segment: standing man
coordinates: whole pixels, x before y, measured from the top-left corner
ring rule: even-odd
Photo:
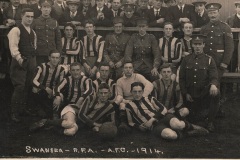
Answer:
[[[207,122],[206,126],[209,131],[213,132],[215,128],[213,122],[218,111],[219,107],[219,88],[218,90],[219,85],[217,68],[215,62],[213,58],[204,53],[203,48],[205,47],[204,38],[206,38],[202,35],[195,35],[192,41],[193,45],[194,53],[189,55],[184,58],[180,66],[179,81],[181,91],[184,98],[184,105],[188,107],[189,111],[189,122],[196,123],[203,122]]]
[[[195,7],[196,16],[197,22],[195,25],[196,28],[199,28],[205,25],[209,22],[209,19],[207,11],[205,9],[205,4],[208,3],[204,0],[194,0],[196,1],[192,3]]]
[[[124,57],[124,52],[127,44],[130,38],[131,37],[127,34],[123,33],[123,27],[124,29],[123,22],[124,24],[123,19],[122,17],[116,17],[113,19],[114,27],[114,33],[111,33],[107,35],[105,39],[104,52],[104,58],[111,68],[112,72],[112,78],[116,80],[122,76],[122,69]]]
[[[184,57],[188,55],[193,53],[192,42],[193,25],[191,22],[190,22],[186,22],[188,23],[184,23],[183,26],[182,31],[183,29],[184,36],[185,37],[181,38],[182,48],[182,57]]]
[[[136,11],[136,15],[139,17],[143,18],[146,17],[144,18],[148,17],[148,0],[137,0],[138,4],[138,7]]]
[[[136,21],[138,17],[136,16],[134,12],[135,12],[135,5],[130,3],[125,3],[123,6],[123,8],[124,12],[122,18],[123,16],[124,22],[124,26],[127,27],[136,27]]]
[[[31,27],[33,20],[34,16],[34,12],[31,8],[27,8],[22,10],[21,14],[22,16],[22,22],[19,27],[15,27],[10,31],[8,35],[10,51],[11,51],[12,59],[10,70],[10,76],[14,87],[14,91],[12,97],[11,103],[12,111],[11,119],[15,122],[20,122],[19,115],[20,111],[26,110],[28,100],[28,96],[30,91],[32,82],[31,81],[33,77],[34,71],[36,67],[36,40],[37,38],[35,33]]]
[[[205,45],[204,52],[210,56],[215,60],[216,65],[218,69],[218,81],[220,82],[224,72],[225,72],[228,67],[229,64],[232,57],[233,52],[234,48],[233,36],[231,30],[231,28],[225,23],[219,20],[220,16],[219,9],[221,8],[221,4],[217,3],[210,3],[205,6],[208,12],[208,15],[210,19],[210,22],[206,25],[202,27],[200,33],[206,36],[207,36]],[[220,117],[224,116],[224,112],[220,106]]]
[[[41,16],[34,20],[33,27],[37,35],[37,62],[40,66],[40,64],[45,62],[48,61],[48,56],[51,50],[57,49],[60,54],[62,50],[61,36],[61,33],[59,28],[58,23],[55,19],[51,18],[50,14],[52,9],[52,7],[51,9],[53,3],[51,0],[43,1],[45,0],[40,0],[40,2],[42,14]]]
[[[137,22],[138,32],[133,34],[128,42],[125,52],[125,56],[124,58],[125,62],[133,62],[134,68],[135,71],[141,74],[146,78],[151,81],[152,81],[157,78],[158,72],[158,68],[161,62],[161,53],[158,46],[155,36],[146,32],[148,27],[148,22],[146,18],[139,18]]]
[[[113,17],[115,17],[120,16],[120,15],[122,11],[121,6],[121,1],[123,0],[111,0],[111,10],[113,13]]]

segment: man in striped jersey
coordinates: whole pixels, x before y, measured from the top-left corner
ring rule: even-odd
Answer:
[[[127,113],[128,123],[131,127],[136,128],[142,131],[150,130],[155,135],[162,138],[166,139],[175,140],[181,138],[185,134],[189,136],[198,135],[204,135],[208,134],[208,131],[202,127],[191,124],[189,122],[180,120],[173,115],[167,112],[167,110],[164,105],[163,105],[153,97],[143,97],[144,85],[140,82],[135,82],[131,84],[131,92],[134,100],[126,104],[126,109]]]
[[[182,45],[180,39],[173,37],[173,27],[172,23],[168,22],[167,21],[164,25],[164,30],[163,28],[164,33],[164,37],[160,38],[159,40],[159,44],[160,52],[162,53],[162,57],[161,58],[164,63],[172,63],[173,67],[173,73],[177,74],[176,73],[177,69],[181,60],[182,52]]]
[[[71,136],[75,135],[78,130],[79,127],[84,127],[85,125],[97,132],[98,132],[103,123],[107,122],[111,122],[115,125],[115,114],[113,105],[108,101],[108,99],[110,95],[110,90],[109,86],[105,83],[104,83],[99,86],[98,91],[97,98],[93,98],[93,96],[88,96],[81,105],[80,103],[79,103],[67,105],[62,111],[61,114],[61,119],[51,120],[43,119],[33,124],[29,128],[32,132],[44,127],[52,126],[56,126],[56,129],[62,134],[66,135]]]
[[[80,41],[77,37],[73,37],[75,30],[75,25],[71,24],[72,23],[67,23],[64,27],[64,32],[65,36],[63,37],[62,38],[62,42],[63,50],[62,48],[63,58],[62,63],[65,69],[66,73],[68,72],[70,68],[69,68],[71,63],[76,62],[80,62],[80,55],[82,55],[85,50],[83,45],[82,41]]]
[[[101,84],[104,83],[108,84],[110,88],[111,93],[111,97],[109,97],[110,102],[111,101],[114,101],[116,97],[117,93],[116,92],[116,85],[115,81],[109,78],[110,70],[110,66],[107,64],[101,64],[99,68],[100,77],[93,81],[93,85],[95,93],[93,94],[97,94],[98,89]]]
[[[184,33],[184,37],[182,39],[181,37],[182,49],[182,57],[184,57],[188,55],[193,53],[192,43],[192,39],[191,36],[192,38],[193,28],[193,24],[191,22],[187,22],[183,24],[183,28],[182,29]]]
[[[102,36],[98,35],[95,34],[94,29],[95,31],[95,26],[93,21],[91,20],[87,20],[84,25],[87,35],[83,37],[82,41],[85,48],[85,51],[81,57],[83,66],[84,66],[86,75],[92,78],[95,78],[97,70],[101,61],[102,61],[103,56],[104,44],[104,40]]]
[[[62,82],[57,85],[54,89],[54,94],[55,98],[53,103],[53,107],[57,109],[60,107],[65,106],[69,104],[74,104],[79,103],[77,104],[82,104],[82,103],[86,97],[92,94],[93,90],[92,84],[92,80],[88,78],[85,76],[81,75],[81,64],[77,62],[75,62],[70,65],[70,70],[71,76],[69,76],[63,79]]]
[[[160,102],[165,106],[168,111],[168,113],[172,113],[173,114],[180,119],[184,118],[185,117],[189,114],[189,110],[185,107],[183,105],[183,99],[180,90],[179,84],[171,79],[172,71],[172,65],[168,63],[164,63],[160,68],[160,73],[162,78],[157,80],[153,82],[154,88],[154,95],[157,99]]]
[[[53,88],[63,80],[65,74],[64,69],[59,63],[61,58],[61,54],[56,50],[52,50],[49,55],[49,62],[43,63],[37,67],[37,70],[34,76],[33,81],[33,87],[32,91],[34,95],[34,98],[37,104],[40,106],[39,111],[40,116],[50,118],[55,117],[56,113],[55,111],[53,117],[53,107],[52,109],[53,102]]]

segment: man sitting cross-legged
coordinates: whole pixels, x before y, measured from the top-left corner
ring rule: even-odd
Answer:
[[[193,136],[198,135],[203,135],[208,134],[208,131],[202,127],[191,124],[189,122],[180,120],[170,113],[167,113],[167,109],[155,98],[150,96],[148,97],[143,97],[144,85],[140,82],[135,82],[131,84],[131,92],[133,97],[132,101],[126,104],[126,109],[127,113],[128,123],[131,127],[136,128],[142,131],[150,130],[155,135],[162,138],[166,139],[175,140],[181,138],[181,135]]]

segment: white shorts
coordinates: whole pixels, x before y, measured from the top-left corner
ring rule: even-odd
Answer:
[[[77,107],[72,107],[76,105],[70,104],[68,105],[65,107],[64,108],[61,112],[61,118],[63,118],[63,114],[64,115],[69,112],[73,113],[75,116],[78,111]]]

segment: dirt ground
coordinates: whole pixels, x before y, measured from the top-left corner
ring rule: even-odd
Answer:
[[[18,157],[25,157],[46,158],[50,157],[79,158],[158,158],[240,158],[240,98],[239,93],[228,94],[228,98],[224,105],[224,109],[226,113],[226,117],[223,119],[216,119],[216,132],[203,137],[188,137],[175,141],[168,141],[155,137],[149,133],[141,133],[134,131],[130,134],[126,136],[119,136],[113,141],[103,141],[99,139],[97,134],[89,130],[79,130],[75,136],[69,137],[57,134],[51,130],[44,130],[34,133],[30,133],[28,130],[29,125],[39,119],[38,117],[23,117],[23,123],[15,124],[8,121],[9,109],[7,102],[10,96],[9,81],[0,82],[1,86],[0,87],[0,110],[1,114],[0,119],[0,157],[9,157],[13,158]]]

